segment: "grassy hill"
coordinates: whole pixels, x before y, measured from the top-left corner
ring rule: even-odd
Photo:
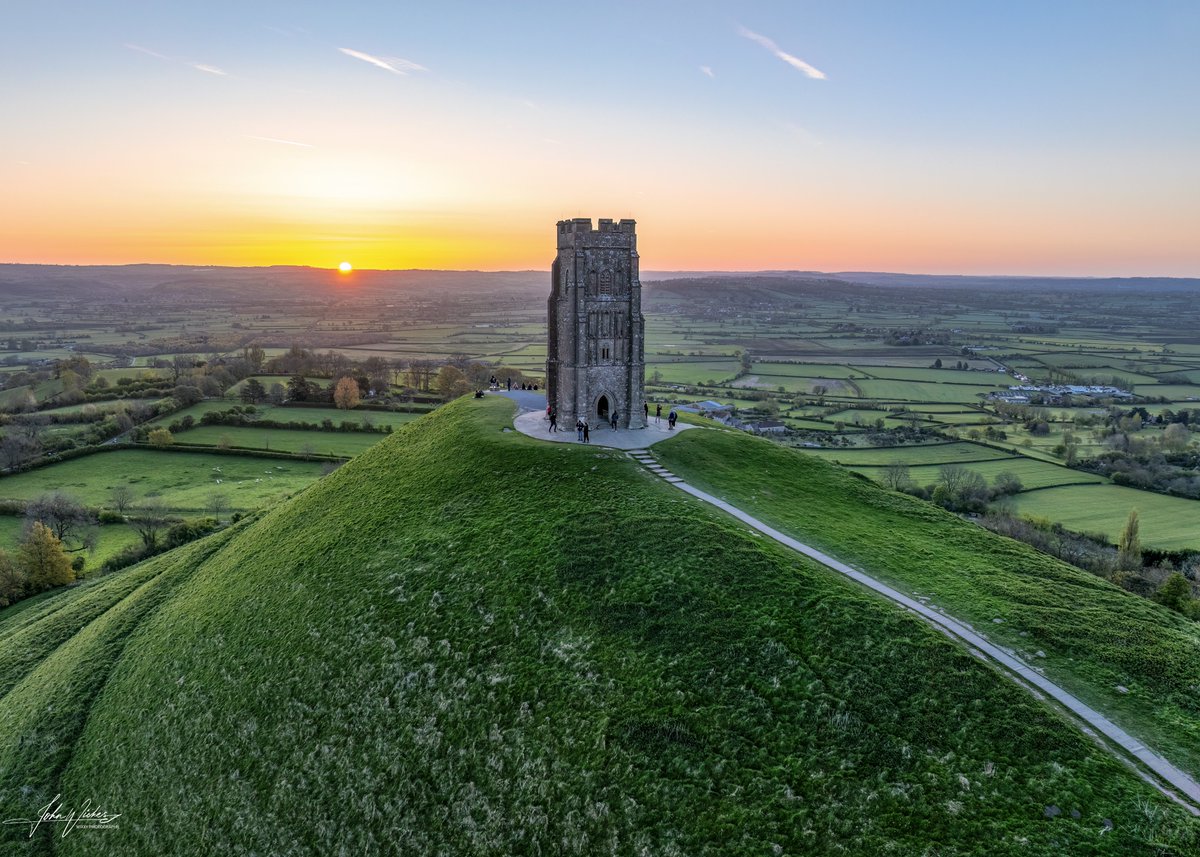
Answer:
[[[924,597],[1021,655],[1092,706],[1109,713],[1187,771],[1200,771],[1200,624],[1018,542],[994,534],[926,502],[885,489],[816,457],[738,432],[711,430],[686,432],[654,448],[656,456],[676,474],[782,530],[847,562],[854,563],[910,594]]]
[[[260,854],[910,854],[1184,854],[1199,845],[1196,823],[1021,690],[918,620],[662,484],[615,451],[541,444],[508,431],[510,402],[457,401],[393,435],[272,512],[113,576],[0,617],[0,818],[29,817],[58,793],[75,805],[89,798],[122,815],[118,831],[77,830],[64,838],[18,826],[0,826],[2,853],[75,855]]]

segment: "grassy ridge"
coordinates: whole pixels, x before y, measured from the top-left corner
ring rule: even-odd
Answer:
[[[1014,541],[996,536],[931,504],[889,491],[806,454],[736,432],[690,431],[654,448],[659,459],[677,474],[804,541],[863,568],[909,592],[928,597],[954,615],[985,629],[989,637],[1014,649],[1097,708],[1109,712],[1191,772],[1200,768],[1200,625],[1166,609]]]
[[[714,854],[825,853],[1153,854],[1160,843],[1183,852],[1197,843],[1197,825],[1040,705],[929,627],[644,474],[619,453],[538,443],[501,430],[511,417],[508,402],[461,400],[393,436],[258,521],[111,578],[110,610],[69,619],[81,632],[58,645],[0,701],[0,713],[24,730],[38,707],[68,690],[69,672],[99,652],[115,663],[103,688],[86,687],[76,698],[93,704],[45,727],[57,734],[56,754],[25,751],[18,731],[0,730],[0,815],[53,794],[93,795],[124,816],[120,831],[80,832],[52,844],[63,855],[155,855],[205,853],[309,854],[608,853]],[[9,633],[69,620],[49,603]],[[47,853],[50,840],[27,844],[1,828],[5,853]],[[1051,804],[1064,810],[1052,821],[1042,811]]]
[[[62,770],[70,759],[74,742],[85,726],[93,704],[138,625],[169,597],[175,586],[198,566],[205,556],[232,536],[232,530],[146,563],[122,575],[58,597],[20,614],[20,622],[4,626],[0,641],[0,796],[5,818],[34,818],[56,793]],[[5,828],[6,853],[52,853],[56,829],[44,825],[30,838],[28,827],[12,825]]]

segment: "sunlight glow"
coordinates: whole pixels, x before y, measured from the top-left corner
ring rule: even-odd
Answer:
[[[350,273],[353,269],[351,263],[344,261],[339,264],[338,268],[341,273],[346,274]]]

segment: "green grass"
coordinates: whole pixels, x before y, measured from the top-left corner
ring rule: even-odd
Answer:
[[[91,574],[100,568],[104,561],[129,546],[138,542],[140,538],[133,529],[125,524],[106,524],[98,526],[98,535],[95,552],[79,551],[77,555],[82,555],[85,559],[84,576]],[[24,516],[0,515],[0,550],[16,551],[23,534]]]
[[[905,381],[866,379],[855,381],[864,398],[887,401],[979,404],[984,396],[991,388],[977,384],[970,385],[937,383],[929,381]],[[996,384],[995,389],[1006,385]]]
[[[27,815],[55,794],[93,796],[126,815],[118,831],[82,831],[60,840],[0,828],[7,853],[166,855],[205,852],[274,854],[629,853],[727,855],[785,853],[877,853],[1154,854],[1161,843],[1181,853],[1197,844],[1197,824],[1019,688],[913,617],[651,478],[619,453],[543,444],[501,430],[512,415],[507,401],[466,399],[452,404],[376,446],[302,495],[254,521],[30,608],[0,630],[0,804],[8,818]],[[1051,823],[1041,811],[1052,803],[1065,811]]]
[[[977,372],[949,369],[911,368],[888,366],[868,366],[856,365],[851,367],[858,375],[868,375],[873,378],[917,382],[978,386],[993,388],[1014,383],[1009,376],[994,372]]]
[[[305,407],[277,407],[266,405],[256,406],[259,416],[266,419],[284,422],[302,422],[319,423],[326,419],[331,419],[336,424],[347,421],[358,423],[367,418],[375,426],[389,425],[396,427],[416,419],[429,410],[423,407],[420,412],[404,412],[382,411],[359,409],[343,410],[335,408]]]
[[[654,447],[656,456],[674,473],[806,542],[865,569],[912,594],[924,596],[1042,666],[1053,677],[1193,772],[1200,768],[1200,644],[1200,624],[1021,544],[998,536],[926,502],[892,492],[803,453],[739,433],[720,431],[690,431]],[[1103,485],[1030,492],[1029,499],[1069,491],[1094,495],[1110,489]],[[1114,691],[1119,684],[1131,689],[1127,696]],[[1032,657],[1040,649],[1047,658]]]
[[[232,447],[275,451],[300,452],[308,451],[319,454],[351,457],[369,448],[387,435],[373,432],[351,432],[300,430],[210,425],[197,427],[180,433],[175,436],[178,443],[217,446],[227,439]]]
[[[107,506],[113,486],[129,485],[139,501],[149,496],[160,496],[171,510],[189,513],[203,512],[209,496],[218,491],[226,493],[234,510],[254,509],[302,489],[319,477],[324,465],[318,462],[159,450],[124,449],[97,453],[24,472],[0,477],[0,499],[32,499],[47,491],[62,490],[89,506]]]
[[[719,382],[733,377],[739,369],[739,363],[733,360],[709,361],[656,362],[652,360],[647,362],[646,370],[647,378],[656,372],[661,373],[661,383],[674,384],[697,384],[712,380]]]
[[[1093,483],[1098,487],[1107,483],[1105,477],[1027,458],[1011,457],[964,464],[965,469],[981,474],[991,485],[997,475],[1005,472],[1015,474],[1026,489],[1036,489],[1076,483]],[[937,483],[941,465],[910,466],[909,475],[920,486]],[[882,467],[869,467],[852,468],[875,479],[882,478]]]
[[[1139,511],[1141,541],[1146,545],[1167,549],[1200,549],[1200,501],[1154,493],[1123,486],[1107,484],[1100,486],[1068,486],[1020,495],[1013,500],[1014,510],[1025,515],[1059,521],[1070,529],[1105,534],[1114,545],[1132,509]]]
[[[955,442],[891,447],[839,448],[811,450],[807,453],[848,466],[885,466],[899,461],[913,466],[929,464],[942,464],[997,459],[1007,462],[1020,461],[1019,457],[980,445],[964,442]]]

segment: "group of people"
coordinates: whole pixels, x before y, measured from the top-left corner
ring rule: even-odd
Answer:
[[[580,417],[576,422],[577,441],[585,443],[590,443],[590,427],[587,421]],[[549,432],[558,432],[557,419],[558,415],[553,406],[547,406],[547,417],[549,421]],[[614,417],[613,428],[616,427]]]
[[[519,390],[538,391],[539,387],[536,383],[522,382],[517,385]],[[500,386],[500,382],[494,374],[489,380],[491,390],[498,390]],[[507,391],[511,391],[515,388],[511,377],[507,377],[505,383]]]
[[[577,441],[590,444],[590,426],[587,420],[581,417],[576,422]],[[549,432],[558,432],[558,415],[552,404],[547,406],[546,413],[549,424]],[[676,424],[678,416],[674,408],[671,408],[667,416],[669,429],[673,430]],[[611,413],[609,420],[610,427],[614,430],[618,429],[619,413],[614,409]],[[656,405],[655,423],[661,423],[662,413],[662,404]],[[644,414],[648,424],[649,418],[649,405],[644,403]]]

